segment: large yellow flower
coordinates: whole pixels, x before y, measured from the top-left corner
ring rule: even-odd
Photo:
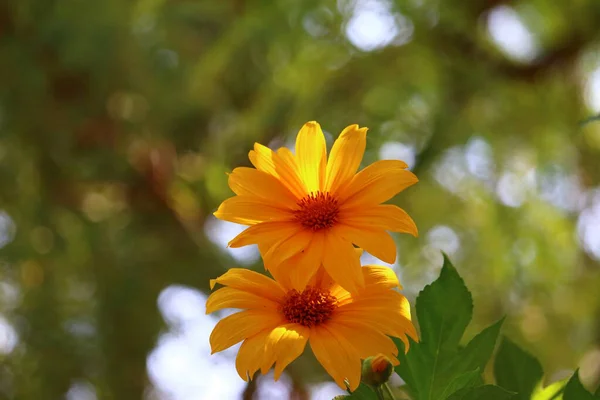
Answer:
[[[248,155],[255,168],[237,167],[229,176],[229,185],[237,196],[225,200],[214,214],[217,218],[251,226],[229,243],[230,248],[258,244],[267,270],[279,269],[285,261],[291,275],[293,287],[301,291],[322,264],[330,276],[343,287],[353,292],[364,286],[363,275],[360,270],[360,263],[353,250],[355,244],[385,262],[394,263],[396,258],[396,245],[387,231],[404,232],[417,235],[416,225],[407,213],[395,205],[381,204],[417,181],[417,177],[407,169],[406,163],[398,160],[380,160],[357,172],[365,150],[367,129],[352,125],[345,128],[333,145],[328,162],[325,139],[318,122],[307,122],[299,132],[296,141],[295,156],[287,147],[274,151],[257,143]]]
[[[250,270],[233,268],[220,277],[211,281],[211,289],[217,283],[227,286],[212,293],[206,302],[206,312],[210,313],[225,308],[244,309],[219,321],[210,336],[210,342],[213,353],[224,350],[243,340],[236,359],[236,368],[240,376],[248,382],[259,369],[263,375],[275,364],[274,376],[277,381],[286,366],[300,355],[308,341],[316,358],[340,387],[345,388],[345,379],[352,391],[360,384],[361,360],[380,353],[388,357],[396,366],[398,350],[389,336],[400,337],[408,351],[407,335],[417,340],[417,335],[411,320],[409,303],[406,298],[395,289],[400,284],[391,268],[379,266],[365,266],[361,271],[365,284],[357,293],[351,294],[332,281],[321,267],[303,291],[296,291],[285,279],[277,281]]]

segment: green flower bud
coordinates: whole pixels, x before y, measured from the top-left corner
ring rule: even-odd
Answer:
[[[393,371],[393,364],[387,357],[382,354],[375,356],[369,357],[363,361],[362,370],[362,375],[361,379],[364,383],[374,387],[382,385],[388,381]]]

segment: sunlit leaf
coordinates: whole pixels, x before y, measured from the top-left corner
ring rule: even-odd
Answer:
[[[569,379],[564,379],[555,382],[551,384],[546,387],[543,387],[541,380],[532,393],[531,400],[557,400],[562,398],[562,393]]]

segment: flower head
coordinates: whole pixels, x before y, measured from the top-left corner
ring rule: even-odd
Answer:
[[[226,286],[213,292],[207,300],[206,312],[210,313],[225,308],[238,308],[243,310],[218,321],[210,337],[210,342],[213,353],[224,350],[243,340],[236,359],[236,368],[240,376],[247,381],[259,370],[264,374],[275,364],[274,376],[277,381],[285,367],[300,355],[308,342],[317,359],[340,387],[345,388],[345,380],[352,391],[359,385],[361,376],[361,359],[382,353],[397,365],[398,349],[389,336],[399,337],[408,349],[407,335],[417,340],[416,331],[411,321],[409,304],[406,298],[395,289],[400,284],[391,268],[379,266],[366,266],[360,270],[366,285],[356,293],[351,293],[332,281],[323,269],[319,270],[304,289],[300,291],[289,285],[285,280],[277,281],[250,270],[233,268],[220,277],[211,281],[211,289],[217,283]]]
[[[346,289],[354,293],[365,284],[353,245],[357,245],[383,261],[393,263],[396,258],[396,246],[387,231],[404,232],[417,235],[416,225],[404,210],[394,205],[381,204],[417,181],[416,176],[406,169],[408,165],[398,160],[378,160],[357,173],[365,150],[367,129],[352,125],[345,128],[333,145],[328,160],[324,136],[318,123],[308,121],[297,135],[295,156],[287,147],[274,151],[257,143],[248,155],[255,168],[235,168],[229,176],[229,184],[236,196],[225,200],[214,214],[218,218],[251,226],[228,243],[233,248],[257,243],[267,269],[272,272],[283,267],[295,269],[291,283],[298,290],[302,290],[322,264],[333,279]]]

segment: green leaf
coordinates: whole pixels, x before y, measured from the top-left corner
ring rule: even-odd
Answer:
[[[466,388],[462,389],[446,399],[448,400],[506,400],[515,398],[515,393],[510,392],[498,386],[492,385],[484,385],[476,387],[470,388]]]
[[[472,387],[478,386],[483,384],[479,368],[459,375],[450,382],[450,383],[444,390],[441,397],[445,399],[446,398],[456,392],[462,389]]]
[[[474,368],[479,368],[480,371],[483,371],[493,352],[504,318],[503,318],[494,324],[486,328],[474,337],[467,345],[467,346],[460,350],[458,355],[453,362],[452,369],[464,371],[472,370]]]
[[[561,396],[564,389],[567,383],[567,379],[563,379],[555,382],[551,384],[544,388],[541,381],[539,383],[536,387],[532,395],[531,400],[558,400]]]
[[[416,312],[421,332],[421,342],[434,351],[439,351],[441,347],[454,349],[458,344],[466,328],[472,317],[472,298],[462,279],[446,255],[444,253],[444,263],[439,278],[420,292],[416,302]]]
[[[580,381],[578,371],[578,369],[569,380],[565,388],[563,395],[563,400],[594,400],[598,399],[598,397],[587,391],[584,387]]]
[[[416,305],[421,331],[421,340],[418,344],[410,339],[410,351],[405,356],[403,343],[396,339],[400,352],[399,356],[400,364],[395,370],[404,380],[415,398],[422,400],[445,400],[447,396],[462,388],[483,384],[480,373],[485,367],[493,351],[503,320],[497,322],[477,335],[463,348],[459,348],[459,341],[471,318],[472,312],[471,296],[457,272],[445,255],[444,264],[439,278],[419,294]]]
[[[349,395],[345,397],[345,399],[352,400],[378,400],[376,393],[367,385],[361,382],[357,389],[353,392],[348,391]]]
[[[543,375],[543,371],[540,363],[536,358],[522,350],[518,346],[508,339],[504,338],[501,344],[496,357],[494,365],[494,372],[497,384],[505,389],[519,393],[516,399],[529,400],[534,389],[541,380]]]
[[[599,398],[600,400],[600,386],[599,386],[596,391],[595,394],[595,396]]]

